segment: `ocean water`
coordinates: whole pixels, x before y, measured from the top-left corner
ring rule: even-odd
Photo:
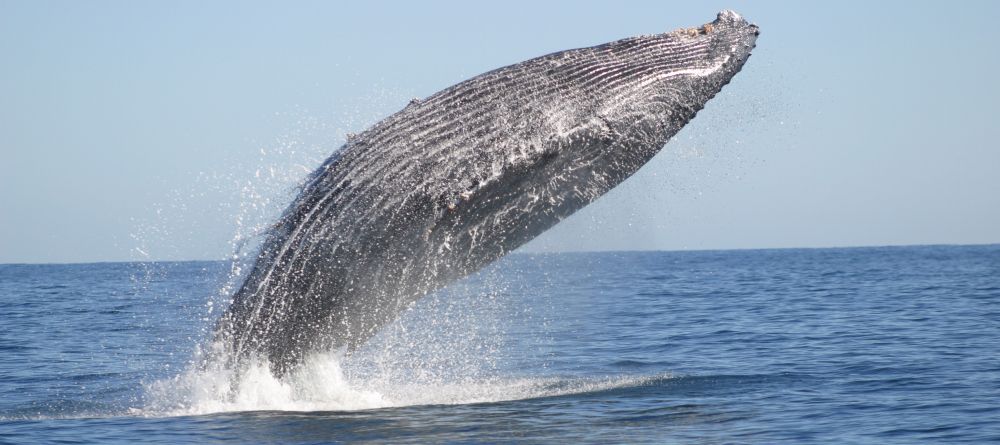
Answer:
[[[224,262],[118,263],[59,265],[0,265],[0,443],[316,443],[339,442],[426,443],[452,442],[531,443],[1000,443],[1000,245],[677,252],[515,254],[444,291],[421,300],[362,349],[348,356],[337,350],[317,354],[292,375],[276,380],[262,363],[237,373],[194,364],[225,301],[230,265]]]

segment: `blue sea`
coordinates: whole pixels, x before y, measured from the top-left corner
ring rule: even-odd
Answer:
[[[0,442],[7,443],[603,443],[1000,443],[1000,245],[718,251],[515,254],[445,290],[422,299],[358,352],[326,351],[315,354],[297,371],[278,380],[261,363],[238,374],[197,364],[199,355],[212,347],[209,334],[235,280],[228,262],[196,262],[0,265]]]

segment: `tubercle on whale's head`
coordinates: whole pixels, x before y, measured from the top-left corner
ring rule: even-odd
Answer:
[[[725,10],[718,13],[715,20],[696,28],[683,28],[675,30],[666,34],[676,34],[691,37],[703,36],[715,34],[719,32],[734,31],[745,38],[749,38],[752,42],[759,34],[759,28],[756,24],[749,22],[736,12],[729,10]]]

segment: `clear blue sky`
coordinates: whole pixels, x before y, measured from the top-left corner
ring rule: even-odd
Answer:
[[[721,9],[733,8],[762,27],[758,48],[740,75],[636,177],[528,246],[548,250],[744,248],[1000,242],[1000,127],[996,119],[1000,95],[999,2],[827,2],[806,5],[799,2],[552,2],[430,3],[248,2],[0,1],[0,262],[65,262],[149,259],[214,259],[228,256],[234,232],[249,232],[285,199],[294,182],[342,143],[343,133],[358,131],[404,106],[411,97],[424,96],[484,71],[554,51],[705,23]]]

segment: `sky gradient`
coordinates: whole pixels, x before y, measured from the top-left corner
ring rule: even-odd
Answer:
[[[297,181],[341,144],[346,132],[357,132],[406,105],[411,97],[424,97],[476,74],[546,53],[710,22],[720,9],[734,9],[762,27],[758,45],[743,71],[635,177],[527,246],[527,250],[707,249],[922,244],[1000,243],[1000,128],[995,119],[1000,90],[995,78],[1000,66],[1000,6],[996,3],[843,2],[804,5],[797,2],[629,2],[511,2],[472,6],[466,2],[340,4],[332,2],[65,2],[0,0],[0,263],[220,259],[232,253],[234,238],[257,232],[287,201]]]

